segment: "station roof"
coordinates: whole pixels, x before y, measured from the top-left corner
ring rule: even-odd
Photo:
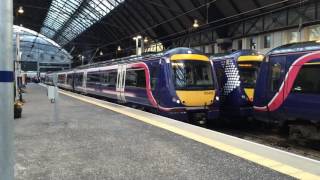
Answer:
[[[244,1],[236,0],[135,0],[49,0],[45,1],[41,0],[14,0],[14,9],[16,10],[22,5],[25,9],[25,14],[21,15],[15,13],[14,24],[22,24],[26,27],[34,30],[55,41],[60,45],[69,50],[75,49],[74,54],[87,50],[95,51],[98,47],[106,51],[115,51],[118,45],[125,47],[132,47],[134,44],[132,37],[139,34],[154,40],[162,42],[166,47],[170,46],[172,38],[188,34],[195,20],[198,20],[200,26],[199,31],[208,26],[217,26],[258,14],[274,8],[301,1],[299,0],[248,0]],[[222,30],[218,32],[223,37],[226,32]]]
[[[64,49],[59,45],[55,42],[48,38],[32,30],[22,27],[14,25],[13,28],[13,32],[14,54],[16,54],[17,42],[18,44],[17,39],[19,35],[20,37],[20,50],[22,53],[22,60],[25,61],[38,61],[41,63],[68,63],[66,64],[71,63],[72,56]]]

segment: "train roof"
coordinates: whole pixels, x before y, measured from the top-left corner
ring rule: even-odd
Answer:
[[[198,50],[190,48],[184,47],[179,47],[173,49],[167,50],[163,52],[157,53],[148,54],[140,56],[130,56],[122,58],[114,59],[109,60],[95,63],[85,65],[76,67],[76,68],[65,70],[54,72],[51,74],[58,73],[66,73],[71,72],[75,70],[79,70],[88,68],[92,68],[104,66],[109,65],[124,63],[142,61],[146,61],[158,59],[162,57],[170,57],[175,54],[204,54]]]
[[[81,69],[97,67],[106,65],[110,65],[124,63],[140,61],[145,61],[154,60],[163,57],[170,57],[175,54],[203,54],[203,53],[195,49],[184,47],[180,47],[168,50],[167,50],[163,52],[150,54],[139,56],[130,56],[122,58],[114,59],[109,60],[95,63],[85,65],[74,68],[77,69]]]
[[[296,52],[313,51],[319,51],[320,49],[320,41],[309,41],[307,42],[302,42],[287,44],[276,48],[270,51],[267,55],[271,55],[287,53]]]
[[[209,59],[215,60],[219,60],[228,58],[232,58],[242,56],[246,56],[259,55],[263,55],[255,50],[247,49],[244,50],[239,50],[231,52],[223,53],[216,55],[211,56],[211,58]]]
[[[179,48],[174,48],[166,51],[162,54],[165,56],[169,56],[169,57],[175,54],[204,54],[200,51],[195,49],[184,47],[177,47]]]

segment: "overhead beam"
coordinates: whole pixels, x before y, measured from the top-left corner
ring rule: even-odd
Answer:
[[[181,28],[181,29],[185,29],[188,27],[182,23],[179,19],[178,17],[176,20]],[[176,12],[174,13],[168,8],[165,9],[168,10],[168,11],[171,15],[173,17],[177,16]],[[163,0],[159,0],[167,7],[170,6]],[[183,9],[182,11],[184,12]]]
[[[134,10],[135,8],[135,12],[137,12],[137,15],[138,13],[140,19],[144,19],[144,21],[147,25],[149,27],[145,27],[148,28],[152,27],[152,24],[147,20],[146,20],[145,16],[141,13],[142,12],[138,10],[136,4],[137,4],[135,0],[134,2],[136,3],[131,2],[133,1],[127,0],[129,6],[131,6]],[[152,35],[149,37],[154,38],[158,35],[152,30],[154,29],[149,29],[145,31],[151,31]]]
[[[161,20],[160,20],[153,15],[149,9],[145,4],[144,2],[146,2],[141,0],[136,0],[136,1],[144,10],[149,16],[150,17],[152,18],[153,22],[154,25],[153,25],[152,24],[153,29],[157,28],[155,25],[160,24],[161,22]],[[157,26],[162,28],[160,29],[164,29],[162,30],[166,31],[165,29],[160,26],[162,25]],[[155,32],[157,33],[159,32]],[[168,33],[167,31],[166,33]],[[158,35],[160,34],[156,34]]]
[[[203,5],[198,1],[196,0],[190,0],[190,1],[194,8],[198,8]],[[202,20],[206,20],[206,15],[204,11],[201,11],[201,7],[200,9],[197,9],[197,12],[201,15],[202,19]],[[180,1],[174,1],[178,4],[180,4],[179,6],[182,8],[183,8],[181,4],[178,2]],[[192,19],[188,18],[192,21],[194,20]]]
[[[235,3],[234,0],[229,0],[230,3],[233,9],[239,14],[241,13],[241,11]]]
[[[135,22],[139,25],[140,29],[139,31],[144,31],[148,36],[153,37],[148,30],[145,30],[147,27],[144,26],[142,21],[140,20],[144,19],[143,16],[139,16],[136,12],[129,7],[127,7],[127,3],[123,3],[122,8],[123,8],[126,10],[122,12],[124,13],[127,12],[127,18],[132,17],[134,21]],[[114,0],[116,1],[120,3],[118,0]]]
[[[256,7],[259,8],[261,7],[261,4],[257,1],[259,0],[252,0]]]
[[[128,28],[131,29],[129,33],[129,34],[133,34],[140,31],[140,27],[138,27],[136,23],[135,23],[128,17],[124,17],[122,13],[123,12],[119,10],[120,7],[119,6],[122,6],[120,5],[119,5],[117,11],[116,12],[117,17],[121,18],[119,19],[122,23],[123,24]],[[109,0],[106,1],[110,2]]]
[[[148,4],[149,6],[153,8],[154,12],[155,10],[156,12],[162,19],[162,21],[166,21],[167,19],[163,13],[155,6],[157,5],[152,4]],[[168,33],[170,33],[172,32],[173,33],[179,31],[174,27],[174,23],[171,21],[168,22],[164,24],[167,24],[169,28],[169,29],[172,31]]]

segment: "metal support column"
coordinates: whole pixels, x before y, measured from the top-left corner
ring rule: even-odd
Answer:
[[[13,72],[13,44],[12,40],[13,18],[13,11],[12,0],[3,0],[0,4],[0,43],[0,83],[0,145],[0,180],[14,180],[14,174],[13,147],[13,119],[14,115],[13,108],[14,93],[13,84],[14,77]]]
[[[144,51],[144,47],[145,49],[144,44],[144,38],[143,37],[140,39],[141,43],[141,49],[140,47],[141,50],[140,55],[143,55]]]
[[[16,34],[16,59],[15,72],[16,90],[16,100],[19,100],[21,102],[23,101],[22,97],[22,93],[21,89],[23,84],[21,73],[21,62],[22,52],[20,50],[20,30],[18,30]]]
[[[20,92],[19,94],[20,90],[19,80],[20,76],[20,62],[21,64],[20,57],[20,31],[19,29],[16,33],[16,54],[15,67],[14,65],[15,69],[15,89],[16,93],[14,94],[16,94],[15,99],[18,100],[19,98]]]
[[[137,38],[135,39],[136,43],[136,55],[139,55],[139,39]]]
[[[40,64],[38,59],[37,64],[37,79],[41,80],[39,79],[41,79],[40,74]]]

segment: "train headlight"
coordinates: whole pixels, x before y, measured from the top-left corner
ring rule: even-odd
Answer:
[[[216,96],[215,100],[216,98],[216,101],[219,101],[219,96]]]
[[[173,96],[172,101],[178,104],[182,103],[181,102],[180,100],[174,97]]]
[[[170,64],[168,63],[170,63],[170,58],[165,58],[166,63]]]

